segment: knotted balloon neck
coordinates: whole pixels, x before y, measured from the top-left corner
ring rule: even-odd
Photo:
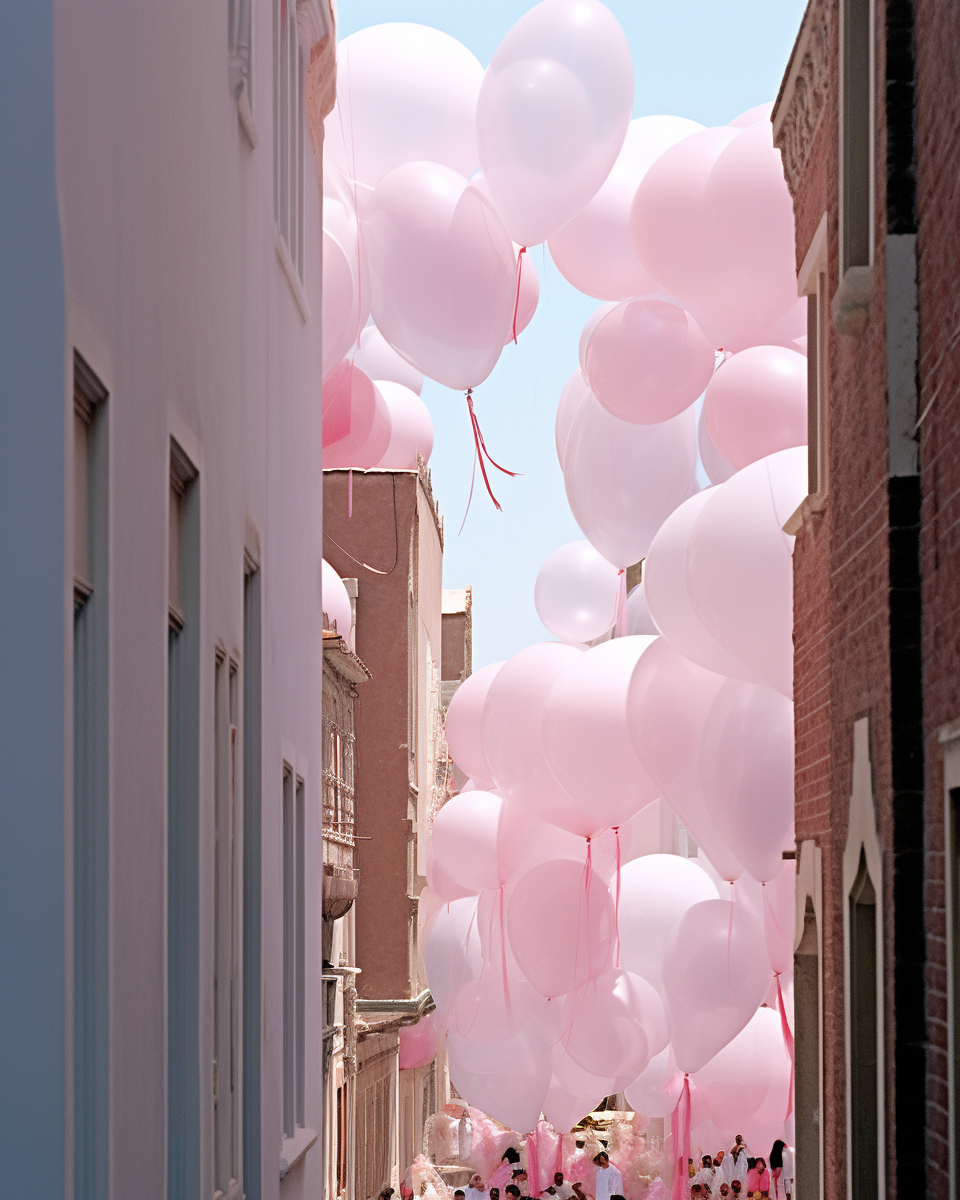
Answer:
[[[517,277],[515,303],[512,326],[512,339],[517,345],[517,323],[521,285],[522,265],[523,256],[527,251],[526,246],[521,246],[518,253],[517,262]]]
[[[503,473],[515,478],[519,473],[511,471],[494,461],[487,450],[475,411],[472,396],[473,387],[467,389],[465,393],[475,444],[474,472],[471,479],[471,483],[467,506],[460,532],[462,532],[472,499],[476,464],[479,462],[485,486],[496,509],[502,511],[500,505],[492,491],[487,474],[484,459],[488,460],[490,464]]]
[[[788,1096],[788,1102],[785,1119],[789,1118],[793,1110],[795,1063],[795,1049],[793,1032],[790,1027],[785,1007],[780,980],[780,971],[775,971],[774,976],[776,981],[778,1005],[780,1014],[783,1039],[785,1048],[789,1056],[791,1066]]]

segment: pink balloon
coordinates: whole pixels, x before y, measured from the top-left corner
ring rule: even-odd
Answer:
[[[469,176],[478,163],[475,129],[476,103],[483,77],[482,65],[466,47],[442,31],[425,25],[397,22],[366,27],[344,39],[337,47],[337,105],[325,120],[324,150],[348,176],[373,188],[392,169],[413,160],[430,160]]]
[[[715,485],[725,482],[735,473],[734,467],[724,459],[713,443],[706,424],[702,409],[698,424],[698,445],[701,463],[711,483]]]
[[[534,1129],[538,1121],[551,1079],[551,1063],[549,1054],[528,1049],[517,1057],[506,1071],[482,1074],[465,1071],[454,1060],[450,1060],[450,1077],[459,1095],[472,1105],[519,1133],[526,1133]]]
[[[581,643],[591,641],[606,632],[614,623],[620,573],[586,541],[576,541],[561,547],[548,556],[538,574],[534,594],[538,616],[549,631],[562,640]]]
[[[479,783],[489,786],[492,781],[492,774],[481,744],[481,716],[489,688],[503,664],[494,663],[475,671],[460,685],[450,702],[445,719],[445,734],[450,757],[463,772]]]
[[[582,866],[585,860],[586,843],[583,837],[537,816],[529,805],[521,798],[505,800],[501,814],[499,856],[501,873],[505,883],[509,883],[538,863],[548,860],[563,858],[571,859]]]
[[[576,835],[587,836],[593,832],[592,817],[565,792],[548,766],[544,752],[541,733],[543,714],[552,688],[563,672],[582,652],[574,647],[557,643],[539,643],[525,648],[501,667],[485,696],[481,725],[483,761],[506,796],[530,813]]]
[[[322,560],[322,576],[321,581],[323,610],[336,626],[338,632],[345,638],[349,637],[352,624],[352,608],[349,596],[341,579],[334,569],[326,560]]]
[[[770,1067],[770,1082],[766,1093],[754,1117],[755,1122],[777,1127],[774,1131],[774,1137],[783,1136],[781,1131],[790,1097],[790,1085],[792,1081],[792,1073],[789,1055],[783,1042],[781,1017],[776,1009],[766,1007],[759,1010],[760,1023],[759,1030],[764,1046],[764,1054]],[[773,1137],[761,1141],[754,1135],[753,1146],[772,1144]]]
[[[486,791],[474,791],[451,798],[440,810],[433,821],[432,842],[437,861],[449,877],[475,890],[498,889],[502,882],[498,849],[501,812],[504,802],[501,797]]]
[[[685,118],[666,116],[648,116],[632,120],[617,161],[599,191],[579,213],[548,240],[551,256],[563,276],[580,291],[602,300],[620,300],[658,290],[657,285],[637,258],[630,239],[629,214],[631,202],[642,177],[659,155],[671,145],[704,127]]]
[[[668,803],[725,880],[735,880],[744,870],[730,849],[724,831],[705,802],[697,754],[708,712],[725,677],[708,671],[683,656],[664,637],[656,640],[637,665],[629,686],[627,704],[629,727],[638,757]]]
[[[439,1013],[444,1017],[449,1015],[457,993],[464,983],[479,976],[483,964],[477,925],[477,898],[471,897],[456,900],[448,904],[437,913],[423,950],[423,959],[428,983]]]
[[[610,301],[600,306],[591,313],[582,329],[578,345],[578,359],[581,372],[586,379],[586,353],[590,338],[597,326],[604,317],[615,310],[618,305],[618,301]]]
[[[554,1078],[546,1095],[543,1105],[543,1114],[558,1133],[567,1134],[585,1116],[594,1110],[603,1098],[604,1092],[590,1099],[572,1094],[557,1083]]]
[[[600,553],[617,567],[628,567],[645,556],[663,520],[685,499],[696,475],[696,421],[692,407],[670,420],[656,425],[636,425],[613,418],[589,392],[584,398],[571,426],[564,457],[564,478],[568,502],[577,524]]]
[[[568,222],[595,195],[612,169],[625,139],[633,101],[633,69],[628,42],[614,16],[597,0],[544,0],[519,19],[496,49],[481,86],[477,107],[477,138],[480,162],[495,203],[515,241],[528,246],[542,242]]]
[[[352,434],[353,442],[361,447],[370,437],[377,412],[376,390],[371,380],[348,359],[342,359],[325,377],[322,385],[323,449]]]
[[[430,1063],[436,1055],[438,1044],[437,1031],[432,1014],[426,1014],[414,1025],[400,1027],[399,1036],[399,1069],[417,1069]]]
[[[671,1115],[675,1109],[683,1086],[683,1075],[678,1071],[673,1056],[672,1047],[667,1047],[652,1059],[639,1077],[625,1091],[626,1098],[636,1112],[650,1118],[666,1117]]]
[[[539,277],[534,263],[530,254],[524,254],[518,268],[519,274],[519,296],[515,296],[516,316],[516,331],[518,335],[528,326],[537,309],[540,293]],[[506,345],[514,340],[514,330],[511,326]]]
[[[323,449],[323,469],[347,468],[366,469],[375,466],[385,453],[391,439],[391,427],[389,410],[379,389],[370,383],[357,368],[351,367],[347,372],[341,387],[349,387],[351,398],[351,416],[350,433]],[[368,385],[373,387],[373,403],[372,418],[366,435],[363,431],[366,426],[365,416],[369,409]]]
[[[578,369],[570,377],[562,392],[558,405],[555,426],[555,438],[558,460],[563,471],[565,451],[571,425],[581,403],[589,389],[582,372]]]
[[[736,354],[721,366],[707,385],[703,412],[712,443],[724,458],[738,470],[759,459],[784,449],[807,444],[807,362],[802,354],[779,346],[756,346]]]
[[[807,314],[807,296],[799,298],[788,312],[760,328],[750,330],[742,337],[728,337],[724,344],[725,349],[733,353],[739,353],[743,350],[756,345],[779,345],[806,354]],[[798,347],[797,339],[802,339],[803,348]]]
[[[359,346],[354,355],[354,363],[364,371],[370,378],[379,381],[387,380],[402,385],[420,396],[423,386],[424,376],[405,360],[386,340],[375,325],[367,325],[360,334]]]
[[[568,996],[564,1004],[564,1012],[569,1024],[564,1044],[568,1055],[581,1067],[597,1075],[637,1075],[643,1070],[653,1053],[658,1053],[667,1046],[669,1035],[662,1003],[658,994],[645,979],[628,971],[611,968]]]
[[[432,842],[428,842],[426,849],[425,877],[431,890],[435,892],[444,902],[448,902],[467,897],[476,898],[477,890],[466,887],[455,879],[450,877],[447,873],[437,862],[433,849]]]
[[[543,743],[547,762],[563,787],[592,817],[594,834],[626,821],[658,796],[657,788],[641,764],[634,749],[627,719],[627,693],[635,665],[656,639],[627,636],[599,644],[572,661],[553,687],[543,717]]]
[[[769,960],[773,971],[783,975],[792,975],[794,964],[794,950],[796,915],[795,907],[796,893],[796,865],[794,861],[788,860],[783,862],[780,870],[774,879],[765,884],[763,890],[763,912],[765,936]]]
[[[629,633],[635,635],[657,636],[659,631],[652,619],[646,599],[644,586],[642,582],[630,591],[627,598]]]
[[[598,876],[571,860],[561,859],[537,864],[513,885],[507,909],[507,928],[510,945],[519,966],[533,987],[544,996],[557,997],[583,985],[602,971],[610,960],[614,921],[613,907],[608,889]]]
[[[703,1096],[710,1118],[720,1127],[738,1129],[756,1114],[767,1093],[771,1077],[770,1050],[776,1053],[779,1047],[768,1038],[768,1018],[774,1015],[769,1009],[758,1008],[746,1026],[695,1074],[694,1079]]]
[[[389,410],[391,425],[391,441],[377,466],[392,470],[413,470],[417,468],[418,453],[425,463],[429,461],[434,442],[434,425],[428,409],[416,393],[403,385],[385,380],[377,380],[376,384]]]
[[[782,851],[793,844],[794,790],[794,703],[772,689],[730,678],[719,689],[705,723],[701,751],[701,777],[707,802],[724,828],[732,850],[754,878],[764,883],[777,877],[783,865]]]
[[[625,969],[642,977],[659,992],[661,985],[661,965],[665,949],[676,923],[693,904],[718,897],[718,891],[711,879],[694,861],[672,854],[648,854],[627,863],[621,870],[619,924],[621,964]],[[658,1054],[663,1047],[657,1047],[651,1053]]]
[[[746,467],[714,492],[695,520],[686,549],[685,571],[688,594],[704,627],[737,659],[738,669],[729,673],[767,684],[792,699],[793,653],[793,539],[781,528],[807,493],[807,455],[805,447],[781,451]]]
[[[745,128],[761,122],[769,122],[774,105],[771,101],[750,108],[728,123],[732,127]]]
[[[347,253],[335,236],[324,228],[323,233],[322,302],[321,309],[322,369],[325,375],[348,352],[356,336],[357,300],[355,279]]]
[[[622,420],[642,425],[656,424],[676,416],[694,403],[714,375],[715,351],[690,315],[673,302],[650,298],[640,298],[622,302],[599,321],[588,342],[586,353],[586,377],[593,395],[608,412]]]
[[[669,1021],[674,1054],[680,1071],[693,1072],[700,1069],[744,1028],[764,998],[770,978],[760,923],[749,912],[728,900],[704,900],[688,909],[675,927],[665,952],[662,967],[664,1003]]]
[[[482,383],[496,364],[512,324],[517,274],[512,244],[495,211],[479,190],[456,172],[434,163],[412,162],[391,171],[378,186],[364,214],[363,231],[371,278],[371,314],[386,339],[419,371],[458,391]]]
[[[463,984],[455,999],[451,1027],[461,1037],[477,1043],[498,1043],[519,1033],[526,1020],[526,1013],[515,995],[501,965],[487,961],[480,976]]]
[[[599,1076],[583,1068],[570,1056],[561,1039],[552,1047],[553,1073],[555,1082],[572,1095],[601,1096],[615,1094],[631,1081],[630,1076],[612,1075]]]

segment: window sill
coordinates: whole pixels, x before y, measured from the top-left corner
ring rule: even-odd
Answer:
[[[251,149],[256,149],[258,144],[258,135],[253,115],[249,102],[247,82],[244,80],[237,102],[238,117]]]
[[[858,266],[848,268],[843,277],[832,300],[831,311],[834,325],[838,332],[844,335],[856,337],[861,336],[864,330],[873,287],[873,266]]]
[[[822,516],[827,502],[827,492],[820,492],[808,495],[783,525],[783,532],[791,536],[796,536],[804,525],[814,517]]]
[[[295,267],[278,228],[274,223],[274,238],[276,253],[282,269],[304,322],[308,322],[310,318],[310,306]]]
[[[290,1170],[302,1159],[318,1139],[318,1131],[298,1126],[293,1137],[283,1137],[281,1146],[280,1165],[280,1178],[283,1179]]]
[[[215,1192],[213,1200],[243,1200],[243,1191],[238,1181],[232,1178],[226,1192],[219,1189]]]

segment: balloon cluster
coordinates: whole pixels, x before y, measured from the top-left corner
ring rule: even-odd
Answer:
[[[538,577],[534,600],[545,626],[557,637],[476,672],[456,692],[445,719],[449,752],[471,781],[437,813],[432,829],[420,914],[424,964],[437,1009],[428,1029],[408,1036],[404,1062],[426,1061],[445,1032],[452,1079],[462,1098],[519,1131],[533,1130],[540,1115],[566,1130],[603,1096],[623,1090],[645,1116],[668,1115],[689,1087],[694,1125],[781,1131],[790,1106],[789,1006],[793,919],[792,846],[792,540],[782,528],[806,493],[806,302],[796,300],[792,208],[764,105],[717,129],[666,115],[631,120],[634,75],[624,32],[599,0],[542,0],[511,28],[485,71],[465,48],[437,30],[400,24],[371,27],[340,46],[338,105],[325,124],[324,465],[375,466],[423,451],[414,402],[425,375],[469,395],[532,316],[539,288],[525,248],[546,241],[558,269],[573,286],[603,302],[584,327],[576,370],[558,402],[555,442],[571,510],[586,539],[551,554]],[[701,849],[697,860],[634,849],[642,811],[658,798],[671,808]],[[626,573],[644,559],[641,584],[627,595]]]

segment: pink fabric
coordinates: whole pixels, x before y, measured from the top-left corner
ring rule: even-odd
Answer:
[[[507,1162],[502,1162],[487,1182],[487,1189],[498,1186],[501,1190],[501,1200],[503,1196],[503,1190],[506,1185],[510,1183],[514,1164]]]
[[[671,1119],[671,1126],[674,1162],[674,1176],[671,1200],[684,1200],[687,1180],[687,1162],[690,1156],[691,1106],[689,1076],[685,1074],[683,1087],[678,1102]]]
[[[538,1197],[542,1189],[537,1142],[537,1133],[536,1131],[526,1139],[528,1184],[526,1189],[530,1196]]]
[[[789,1025],[784,1003],[780,981],[780,974],[778,971],[775,976],[776,980],[777,995],[783,1035],[784,1044],[790,1059],[791,1067],[788,1101],[785,1120],[790,1116],[793,1110],[794,1088],[795,1054],[794,1037]]]
[[[755,1168],[747,1173],[746,1189],[748,1193],[755,1191],[769,1191],[770,1187],[770,1172],[766,1169],[762,1172]]]

